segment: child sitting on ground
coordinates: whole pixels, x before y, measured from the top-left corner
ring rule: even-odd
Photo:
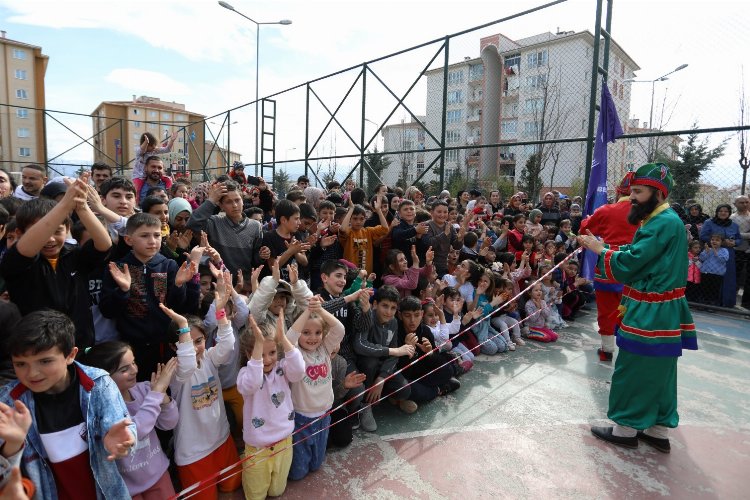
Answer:
[[[386,256],[385,262],[386,268],[386,273],[383,279],[383,284],[393,286],[399,291],[401,298],[411,295],[413,291],[417,288],[419,276],[430,278],[433,270],[432,264],[434,255],[433,248],[429,247],[425,255],[425,267],[419,268],[419,258],[417,254],[416,246],[412,245],[411,249],[412,259],[412,264],[410,268],[406,257],[402,251],[397,249],[390,250]]]
[[[549,316],[550,309],[544,300],[541,284],[537,282],[527,293],[527,301],[525,307],[527,318],[526,323],[529,329],[527,336],[529,339],[544,342],[552,342],[558,339],[558,334],[546,327],[546,321]]]
[[[566,328],[568,325],[559,314],[558,307],[562,302],[562,292],[559,285],[552,281],[552,273],[546,274],[552,269],[552,265],[544,264],[539,267],[540,276],[544,276],[540,284],[542,289],[545,303],[549,306],[549,314],[546,320],[546,327],[553,330],[560,328]]]

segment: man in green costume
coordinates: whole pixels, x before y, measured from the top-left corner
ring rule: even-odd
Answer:
[[[643,165],[636,171],[631,186],[629,222],[640,225],[630,245],[621,246],[618,251],[611,250],[591,234],[579,236],[579,243],[599,255],[598,266],[608,278],[624,284],[620,308],[622,316],[616,334],[619,350],[610,388],[608,417],[616,424],[612,427],[592,427],[591,431],[598,438],[614,444],[637,449],[639,439],[665,454],[670,452],[668,429],[677,427],[679,419],[677,411],[677,359],[684,349],[697,349],[695,326],[684,295],[687,277],[687,238],[684,224],[666,201],[674,182],[667,165],[658,163]]]

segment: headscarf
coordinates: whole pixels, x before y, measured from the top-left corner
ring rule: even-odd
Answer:
[[[192,214],[192,208],[189,202],[185,199],[180,197],[176,197],[169,201],[168,206],[168,217],[170,225],[174,225],[175,218],[180,212],[186,211],[190,214]]]
[[[320,198],[325,196],[325,191],[319,187],[309,186],[304,189],[303,193],[306,199],[306,203],[312,205],[316,210],[319,210]]]
[[[729,227],[733,222],[729,216],[725,219],[719,219],[719,210],[722,208],[726,208],[731,216],[732,210],[730,204],[721,204],[716,207],[715,216],[711,219],[713,223],[721,227]]]

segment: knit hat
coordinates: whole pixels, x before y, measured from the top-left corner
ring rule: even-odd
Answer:
[[[529,212],[529,218],[527,218],[531,221],[533,221],[536,216],[538,216],[541,218],[543,214],[542,214],[541,210],[537,209],[534,209]]]
[[[168,218],[170,224],[174,224],[174,220],[179,213],[186,211],[190,214],[192,214],[192,208],[189,202],[185,199],[180,197],[176,197],[168,202]]]
[[[652,187],[661,191],[665,198],[668,196],[674,185],[674,181],[671,173],[668,167],[662,163],[650,163],[639,167],[634,176],[631,185],[643,185]]]
[[[629,196],[631,191],[630,188],[635,173],[631,171],[626,174],[619,185],[616,189],[616,194],[623,196]]]

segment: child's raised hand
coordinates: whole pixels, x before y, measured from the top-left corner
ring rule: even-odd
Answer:
[[[103,442],[105,448],[110,454],[107,458],[108,461],[113,461],[116,459],[123,458],[127,456],[135,442],[134,437],[128,427],[133,422],[129,419],[123,419],[112,426],[104,437]]]
[[[280,270],[278,260],[277,258],[273,258],[271,264],[271,268],[272,276],[275,282],[278,284],[280,280]]]
[[[296,283],[297,283],[299,275],[297,263],[289,263],[287,266],[288,273],[289,277],[289,282],[292,286]]]
[[[124,264],[122,271],[115,262],[109,261],[109,270],[112,277],[115,282],[120,289],[124,292],[128,292],[130,288],[131,284],[131,276],[129,272],[128,264]]]
[[[175,322],[178,328],[183,328],[188,327],[188,320],[183,316],[177,313],[165,305],[161,303],[159,305],[161,311],[168,316],[171,320]]]
[[[193,247],[188,257],[191,262],[199,263],[206,250],[206,247],[198,245]]]
[[[348,389],[352,389],[357,387],[361,385],[366,379],[366,375],[361,373],[351,372],[346,375],[343,383],[344,387]]]
[[[416,246],[412,244],[411,249],[411,255],[414,268],[419,266],[419,258],[416,250]]]
[[[276,320],[275,333],[275,340],[279,345],[283,344],[286,339],[285,332],[286,327],[284,318],[283,314]]]
[[[377,277],[376,273],[372,272],[374,273],[370,273],[368,277],[367,275],[367,279],[366,281],[370,282],[374,282],[377,278]],[[366,284],[365,282],[363,285],[363,289],[366,285]]]
[[[433,263],[434,257],[434,251],[431,246],[430,246],[426,252],[425,256],[425,260],[427,265],[431,265]]]
[[[435,301],[435,306],[440,310],[442,310],[444,305],[444,297],[441,293],[440,295],[438,295]]]
[[[320,245],[322,248],[326,248],[334,244],[337,238],[337,235],[333,234],[322,238],[320,241]]]
[[[190,261],[192,262],[185,261],[180,267],[177,272],[175,276],[175,285],[179,287],[191,280],[193,276],[197,273],[198,265],[197,261]]]
[[[19,400],[15,400],[13,407],[0,402],[0,439],[4,440],[3,452],[6,454],[14,454],[23,447],[24,442],[29,429],[32,423],[32,416],[25,404]]]
[[[156,371],[151,374],[151,390],[157,392],[165,393],[173,377],[176,370],[178,361],[177,357],[170,358],[170,360],[163,364],[158,362]]]
[[[314,295],[316,296],[311,297],[308,302],[308,307],[311,312],[313,312],[320,311],[322,307],[322,303],[321,298],[319,295]]]
[[[252,292],[253,292],[257,291],[259,284],[259,277],[261,273],[264,266],[262,263],[261,265],[254,269],[253,270],[251,276],[251,282]]]
[[[231,273],[228,271],[219,272],[217,276],[217,280],[215,296],[215,307],[217,312],[223,310],[232,296],[232,292]]]
[[[188,229],[177,235],[176,243],[177,248],[185,249],[189,248],[190,243],[192,242],[193,234],[192,230]],[[171,232],[170,237],[172,233]]]
[[[247,323],[249,328],[250,328],[254,337],[256,346],[260,344],[262,346],[265,339],[253,316],[249,314]]]

